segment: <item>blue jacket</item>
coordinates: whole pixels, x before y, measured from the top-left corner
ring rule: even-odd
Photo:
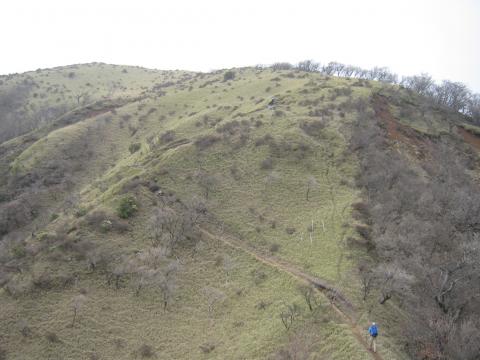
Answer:
[[[371,325],[368,330],[370,335],[370,336],[375,337],[378,335],[378,329],[376,325]]]

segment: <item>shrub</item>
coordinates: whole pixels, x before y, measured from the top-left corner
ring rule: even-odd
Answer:
[[[112,229],[113,225],[112,221],[107,219],[104,219],[100,225],[100,228],[101,232],[106,233],[110,231]]]
[[[370,215],[368,204],[362,201],[360,201],[353,204],[352,203],[352,208],[362,216],[360,217],[363,217],[367,219]]]
[[[202,351],[204,354],[208,354],[209,353],[215,349],[215,345],[211,343],[206,343],[199,346]]]
[[[150,345],[144,344],[142,345],[141,345],[139,349],[139,353],[142,358],[150,358],[154,356],[154,352],[153,348]]]
[[[258,285],[267,279],[267,274],[263,271],[259,269],[257,269],[252,271],[252,275],[255,285]]]
[[[258,128],[262,126],[263,124],[264,123],[260,120],[256,120],[254,125],[255,125],[256,128]]]
[[[123,219],[126,219],[131,217],[138,209],[135,198],[132,196],[129,196],[122,198],[117,209],[118,216]]]
[[[263,300],[260,301],[260,302],[255,305],[255,307],[259,310],[265,310],[268,306],[269,304]]]
[[[32,332],[31,328],[29,327],[28,323],[25,319],[21,319],[18,324],[18,326],[19,330],[22,335],[22,336],[27,337],[31,336]],[[1,360],[1,356],[0,358]]]
[[[239,121],[235,120],[228,122],[216,128],[216,131],[219,133],[225,133],[230,135],[234,135],[241,125]]]
[[[292,235],[296,232],[296,229],[292,227],[289,227],[285,229],[285,230],[287,234]]]
[[[262,170],[269,170],[273,168],[273,162],[272,158],[268,157],[262,161],[260,166]]]
[[[88,213],[86,212],[88,212],[86,208],[82,207],[78,208],[75,212],[75,215],[77,218],[82,217]]]
[[[211,146],[220,140],[220,137],[219,137],[215,135],[208,135],[197,138],[194,143],[198,150],[204,150]]]
[[[160,141],[165,144],[166,143],[168,143],[174,140],[175,138],[175,132],[171,130],[168,131],[164,133],[160,136]]]
[[[325,127],[325,122],[321,120],[317,120],[308,122],[303,122],[300,124],[300,128],[308,135],[314,137],[320,137],[322,131]]]
[[[60,340],[57,335],[56,333],[50,331],[45,334],[45,338],[51,343],[56,343],[60,342]]]
[[[15,258],[22,258],[26,256],[26,250],[23,244],[16,244],[12,249],[12,253]]]
[[[370,240],[371,236],[371,231],[369,227],[365,225],[358,224],[354,226],[356,230],[365,240]]]
[[[141,144],[139,143],[133,143],[129,146],[129,150],[131,154],[135,153],[136,152],[141,148]]]
[[[276,243],[272,243],[274,244],[271,244],[270,248],[270,252],[273,253],[275,253],[279,251],[280,247],[280,245]]]
[[[224,73],[224,81],[234,80],[232,79],[234,79],[236,74],[235,73],[234,71],[230,70],[229,70]]]
[[[0,203],[9,201],[11,197],[7,194],[3,193],[0,193]]]
[[[217,255],[214,260],[215,262],[215,266],[218,267],[222,265],[223,264],[223,260],[224,260],[223,256],[219,255]]]

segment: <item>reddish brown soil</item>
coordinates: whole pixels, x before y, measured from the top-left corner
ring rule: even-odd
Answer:
[[[461,127],[457,128],[458,133],[462,136],[465,142],[466,142],[475,148],[475,149],[480,150],[480,136],[474,134]]]
[[[373,107],[377,118],[382,125],[384,123],[388,138],[393,141],[404,144],[419,158],[423,158],[427,157],[431,146],[431,140],[423,134],[412,128],[399,122],[390,112],[389,105],[386,98],[382,96],[376,96],[373,100]]]

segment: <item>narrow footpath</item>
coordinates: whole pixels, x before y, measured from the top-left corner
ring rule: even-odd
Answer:
[[[286,273],[305,284],[311,285],[320,293],[328,299],[332,308],[345,322],[350,328],[352,333],[359,342],[371,356],[374,360],[383,360],[379,353],[374,353],[369,350],[369,344],[362,334],[366,332],[355,323],[355,311],[351,302],[342,294],[338,290],[331,286],[325,281],[305,273],[291,264],[275,257],[260,253],[248,245],[243,242],[230,237],[214,235],[208,229],[200,228],[200,232],[207,237],[222,242],[228,246],[247,253],[258,261],[264,264],[277,269]]]

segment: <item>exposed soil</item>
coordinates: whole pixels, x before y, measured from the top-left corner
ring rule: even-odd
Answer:
[[[328,299],[334,311],[347,323],[356,339],[375,360],[383,360],[380,354],[370,351],[368,342],[364,336],[365,330],[360,329],[356,323],[355,318],[355,311],[351,302],[337,289],[329,285],[326,281],[305,273],[286,261],[273,256],[261,253],[243,242],[223,235],[219,236],[213,234],[204,228],[200,228],[201,233],[211,239],[219,241],[231,247],[249,254],[257,260],[268,266],[273,267],[288,274],[303,283],[315,286],[313,287]]]
[[[480,136],[474,134],[461,127],[457,127],[457,129],[458,133],[462,136],[465,142],[466,142],[472,146],[476,149],[480,151]]]
[[[415,154],[415,156],[422,159],[428,156],[432,144],[430,139],[425,135],[410,127],[399,122],[391,113],[387,99],[384,96],[378,95],[374,97],[372,102],[376,117],[385,128],[387,133],[387,136],[390,140],[404,144]]]

